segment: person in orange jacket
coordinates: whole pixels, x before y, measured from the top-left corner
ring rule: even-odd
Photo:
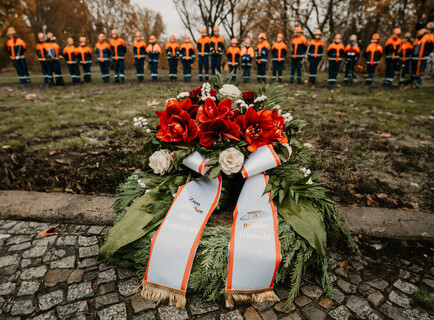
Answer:
[[[328,83],[332,86],[336,84],[338,74],[341,62],[345,59],[345,48],[342,42],[342,37],[340,34],[336,34],[333,42],[329,45],[327,49],[327,53],[329,60],[329,74]]]
[[[221,64],[223,52],[225,51],[224,40],[220,35],[218,26],[214,26],[213,29],[213,34],[214,34],[210,39],[210,43],[211,65],[211,72],[213,76],[217,72],[221,73]]]
[[[179,44],[174,40],[176,40],[174,35],[170,35],[170,42],[166,44],[165,49],[169,65],[169,77],[172,82],[177,80],[177,75],[178,59],[180,56],[180,48]]]
[[[138,32],[135,32],[135,40],[132,46],[133,50],[138,81],[143,83],[144,79],[144,69],[146,50],[146,43],[142,40],[142,36],[141,32],[136,31]]]
[[[72,37],[67,38],[67,46],[62,50],[62,54],[68,66],[68,67],[72,81],[73,84],[82,82],[80,80],[80,72],[78,66],[78,51],[76,47],[74,45],[74,41]]]
[[[124,62],[125,55],[127,51],[126,46],[124,40],[119,37],[119,33],[117,29],[112,29],[112,38],[109,43],[112,53],[112,57],[114,65],[115,73],[115,82],[119,82],[120,79],[123,83],[125,81]]]
[[[38,42],[36,45],[36,50],[38,57],[38,59],[41,65],[42,74],[43,74],[44,83],[48,84],[52,84],[53,83],[52,72],[50,68],[50,64],[48,60],[47,59],[48,49],[46,45],[45,35],[41,32],[39,33],[38,34]]]
[[[307,40],[302,34],[302,28],[297,26],[294,30],[295,36],[292,41],[291,66],[290,79],[290,83],[293,83],[295,71],[297,70],[297,83],[302,84],[302,74],[301,76],[302,62],[304,57],[307,49]]]
[[[315,84],[317,76],[317,72],[319,64],[323,56],[324,49],[324,45],[321,39],[321,30],[317,29],[314,34],[314,39],[312,39],[309,43],[308,50],[307,48],[308,53],[309,69],[309,81],[311,84]]]
[[[267,38],[265,33],[260,33],[259,36],[259,44],[256,46],[255,53],[257,61],[257,81],[258,83],[267,81],[266,80],[266,68],[268,60],[269,50],[270,52],[271,47],[268,41],[266,40]]]
[[[241,51],[238,46],[238,42],[236,38],[231,39],[231,45],[228,49],[226,53],[228,59],[229,71],[233,74],[232,77],[232,81],[236,81],[236,74],[239,63],[239,60],[241,56]]]
[[[349,37],[350,42],[345,48],[345,71],[344,82],[345,84],[352,83],[353,83],[354,73],[355,66],[360,56],[360,48],[358,45],[357,40],[357,36],[354,34]]]
[[[412,73],[412,86],[415,85],[418,89],[422,81],[422,75],[424,74],[429,56],[433,50],[434,43],[434,39],[432,35],[425,27],[417,31],[417,38],[413,44],[412,61],[412,67],[411,65]]]
[[[208,79],[209,69],[209,65],[210,43],[210,39],[208,36],[207,29],[202,27],[201,32],[201,36],[197,41],[198,59],[198,63],[199,81],[203,81],[204,77],[206,82]]]
[[[157,40],[155,36],[151,35],[149,41],[149,43],[146,49],[146,52],[148,56],[148,60],[151,72],[151,77],[153,82],[158,81],[158,70],[159,56],[161,53],[161,47],[156,42]]]
[[[277,40],[273,45],[271,49],[273,67],[272,74],[272,80],[275,81],[276,79],[276,74],[278,74],[278,79],[279,83],[282,83],[283,79],[283,72],[285,57],[288,51],[287,46],[283,41],[284,36],[280,32],[277,36]]]
[[[251,71],[252,63],[254,56],[255,55],[254,50],[251,46],[251,40],[247,37],[244,42],[244,46],[241,50],[240,54],[241,58],[241,66],[243,70],[243,79],[244,83],[246,83],[250,82],[250,75]]]
[[[79,40],[79,47],[77,48],[78,56],[78,60],[82,66],[83,72],[83,76],[84,82],[89,83],[91,80],[91,72],[92,56],[92,52],[90,48],[86,43],[86,37],[80,37]]]
[[[378,43],[380,37],[378,33],[374,33],[372,36],[371,42],[368,46],[365,51],[365,56],[367,65],[367,69],[368,75],[365,80],[365,84],[367,85],[371,85],[374,77],[375,71],[376,68],[380,60],[383,53],[383,49]]]
[[[195,59],[195,48],[193,44],[192,44],[190,40],[190,36],[186,35],[185,35],[184,39],[184,43],[181,45],[180,50],[180,54],[183,65],[184,81],[187,82],[191,82],[191,66]]]
[[[11,38],[7,42],[7,49],[14,66],[17,72],[19,79],[20,83],[31,83],[24,54],[26,50],[26,43],[21,39],[16,36],[16,31],[13,27],[9,27],[7,31],[7,35]]]
[[[386,61],[386,67],[384,83],[383,84],[387,86],[391,86],[393,82],[395,75],[395,70],[398,70],[399,64],[399,60],[398,51],[403,41],[399,37],[401,30],[400,28],[394,28],[392,36],[387,40],[384,49]]]
[[[56,42],[55,44],[56,38],[53,34],[54,33],[49,32],[48,34],[47,32],[47,43],[48,55],[50,63],[50,68],[54,74],[54,77],[56,85],[64,85],[64,82],[60,64],[59,61],[59,54],[60,48],[59,46]]]
[[[105,41],[106,39],[105,35],[101,33],[98,37],[98,41],[95,46],[96,55],[99,63],[103,82],[108,83],[110,80],[110,70],[109,72],[110,58],[112,53],[109,44]]]
[[[413,46],[411,40],[412,36],[410,32],[406,32],[403,39],[402,38],[402,43],[398,51],[398,55],[400,59],[401,64],[400,77],[399,84],[404,84],[406,81],[406,75],[409,74],[411,75],[410,71],[411,55],[413,50]]]

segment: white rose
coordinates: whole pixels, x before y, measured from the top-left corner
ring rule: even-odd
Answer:
[[[173,159],[169,150],[165,149],[154,152],[149,158],[149,165],[153,170],[155,174],[158,174],[163,175],[171,170],[174,166]]]
[[[241,91],[234,85],[229,84],[225,84],[219,89],[217,93],[217,97],[221,100],[228,98],[234,100],[239,99],[237,98],[241,97]]]
[[[222,152],[219,156],[219,163],[221,167],[223,172],[228,175],[230,175],[236,173],[240,171],[244,163],[244,154],[240,152],[240,151],[233,147],[230,147]]]

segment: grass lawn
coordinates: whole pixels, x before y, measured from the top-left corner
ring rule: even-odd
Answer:
[[[170,89],[190,90],[200,85],[198,81],[187,85],[180,81],[175,85],[168,82],[137,84],[131,75],[125,84],[102,84],[97,73],[95,83],[75,86],[69,84],[64,87],[49,87],[36,83],[26,86],[13,83],[11,77],[0,77],[0,178],[3,189],[13,189],[47,191],[62,191],[87,194],[114,194],[118,184],[141,165],[141,155],[136,151],[142,140],[142,133],[132,126],[132,119],[137,113],[155,118],[155,110],[163,108],[165,100],[173,96]],[[398,207],[433,211],[433,146],[434,92],[431,81],[425,81],[425,87],[417,90],[408,89],[384,88],[377,84],[371,87],[364,87],[361,79],[351,87],[337,87],[331,90],[322,82],[315,88],[308,85],[284,85],[288,97],[281,107],[292,112],[294,117],[307,120],[310,124],[302,134],[304,141],[311,144],[318,155],[311,168],[326,173],[321,179],[332,191],[333,196],[342,204]],[[241,90],[255,89],[256,83],[241,86]]]

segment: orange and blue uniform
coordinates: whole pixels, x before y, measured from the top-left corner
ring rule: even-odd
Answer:
[[[292,48],[291,57],[291,64],[290,83],[293,83],[294,79],[295,72],[297,69],[297,82],[300,84],[302,81],[301,71],[302,65],[302,61],[305,55],[307,48],[307,40],[304,36],[300,34],[293,39],[291,44]]]
[[[156,43],[152,43],[147,46],[146,51],[146,52],[148,56],[148,60],[151,71],[151,75],[152,81],[158,81],[158,70],[159,56],[161,53],[161,47]]]
[[[215,75],[216,71],[220,73],[221,73],[221,65],[222,55],[225,50],[224,41],[223,37],[219,36],[212,36],[209,42],[211,58],[211,71],[212,75]]]
[[[11,60],[12,60],[17,72],[19,79],[20,83],[30,83],[31,81],[29,75],[24,53],[26,50],[26,44],[21,38],[14,37],[7,41],[7,48],[10,55]]]
[[[360,47],[358,46],[356,41],[353,42],[355,43],[348,44],[345,48],[345,70],[344,83],[347,84],[351,82],[352,83],[353,82],[355,65],[358,60],[360,56]]]
[[[276,74],[278,73],[278,81],[281,82],[283,81],[283,72],[285,57],[288,51],[287,46],[283,41],[278,41],[271,46],[272,62],[273,63],[272,78],[273,82],[276,78]]]
[[[401,64],[400,81],[399,81],[401,84],[405,82],[406,75],[411,72],[410,71],[411,55],[413,50],[413,46],[411,42],[407,40],[403,42],[398,51],[398,54],[401,60]]]
[[[403,41],[398,37],[390,37],[387,41],[385,45],[384,50],[386,62],[386,67],[384,83],[386,85],[392,85],[393,80],[395,76],[395,71],[398,67],[399,58],[398,53],[400,47]]]
[[[241,51],[238,46],[231,45],[228,49],[226,53],[228,59],[229,71],[231,73],[233,73],[232,80],[236,82],[236,75],[237,69],[239,65],[239,61],[241,56]]]
[[[178,59],[180,55],[180,47],[178,43],[174,41],[166,44],[165,49],[169,65],[169,77],[171,81],[176,81],[177,79],[177,75]]]
[[[433,50],[434,42],[432,34],[428,33],[417,38],[413,44],[412,61],[411,67],[412,71],[412,81],[415,82],[417,88],[421,84],[422,80],[422,75],[424,74],[429,56]]]
[[[138,79],[139,83],[144,81],[144,68],[146,52],[146,43],[142,40],[141,39],[135,41],[132,46],[135,61],[135,65]]]
[[[40,62],[44,81],[44,83],[52,83],[53,81],[51,67],[50,69],[50,64],[47,58],[48,51],[47,48],[45,41],[41,41],[36,44],[36,50],[39,62]]]
[[[322,40],[320,39],[312,39],[309,44],[308,49],[309,73],[309,79],[310,83],[315,84],[316,80],[318,67],[321,60],[323,56],[324,49],[324,45]]]
[[[383,48],[377,43],[373,42],[366,48],[365,52],[365,56],[367,65],[368,76],[366,78],[365,82],[367,85],[371,85],[372,83],[375,72],[375,70],[380,60],[383,53]]]
[[[334,85],[336,83],[340,65],[343,60],[344,60],[345,56],[345,48],[343,44],[341,43],[333,42],[328,46],[327,50],[327,54],[329,58],[329,73],[328,82],[330,85]]]
[[[202,81],[204,77],[206,81],[207,80],[208,80],[209,69],[209,65],[210,43],[210,38],[207,36],[201,36],[197,41],[196,46],[197,44],[198,58],[198,64],[199,80]]]
[[[73,83],[79,83],[80,81],[80,73],[78,65],[78,59],[79,57],[77,48],[73,45],[69,45],[63,49],[62,54],[68,66],[71,78]]]
[[[268,41],[264,39],[260,41],[255,50],[255,54],[257,59],[257,79],[258,83],[261,82],[265,82],[266,78],[266,67],[268,60],[269,50],[270,52],[271,47]]]
[[[54,42],[53,40],[49,39],[46,44],[47,49],[48,53],[48,57],[50,62],[50,68],[53,73],[54,73],[54,77],[56,85],[63,85],[64,83],[61,68],[59,61],[59,53],[60,49],[59,45]]]
[[[111,53],[111,49],[108,43],[104,41],[99,41],[95,46],[95,48],[97,59],[99,63],[102,76],[102,80],[105,82],[109,82],[110,80],[109,66],[110,62]]]
[[[194,45],[190,42],[185,42],[181,45],[180,50],[180,54],[183,65],[184,81],[186,82],[190,82],[191,80],[191,66],[195,59],[195,49]]]
[[[89,46],[87,45],[80,45],[77,49],[78,56],[78,60],[82,66],[83,70],[83,75],[84,81],[88,83],[89,82],[91,81],[91,72],[92,56],[92,52]]]
[[[112,53],[112,59],[114,64],[115,74],[115,82],[119,82],[119,80],[124,81],[125,81],[124,62],[125,55],[127,50],[126,47],[124,40],[118,37],[114,38],[112,38],[109,43]]]
[[[241,66],[243,70],[243,81],[246,83],[250,82],[250,74],[252,65],[252,61],[254,57],[254,49],[250,46],[248,47],[246,46],[241,49],[240,55],[241,57]]]

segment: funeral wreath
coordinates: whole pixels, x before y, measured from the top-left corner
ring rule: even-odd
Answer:
[[[258,302],[278,299],[272,288],[276,282],[286,284],[290,289],[287,304],[289,308],[298,294],[302,276],[308,270],[317,272],[326,295],[331,296],[332,292],[328,279],[326,250],[342,242],[349,243],[354,250],[359,251],[339,213],[339,209],[322,184],[316,181],[321,175],[311,172],[308,168],[314,153],[303,145],[298,136],[307,123],[293,118],[290,113],[282,114],[280,104],[285,98],[281,86],[266,85],[255,91],[241,92],[239,88],[218,76],[211,83],[207,83],[189,92],[175,92],[173,98],[168,99],[163,110],[156,111],[157,118],[134,117],[135,130],[140,130],[145,138],[140,151],[143,161],[143,170],[134,172],[120,187],[115,206],[118,219],[109,231],[100,253],[100,259],[126,267],[134,267],[143,278],[141,286],[143,297],[153,300],[164,301],[181,308],[186,305],[186,290],[199,292],[208,300],[224,299],[228,308],[239,302]],[[229,212],[233,221],[231,226],[217,225],[207,221],[211,215],[223,215]]]

